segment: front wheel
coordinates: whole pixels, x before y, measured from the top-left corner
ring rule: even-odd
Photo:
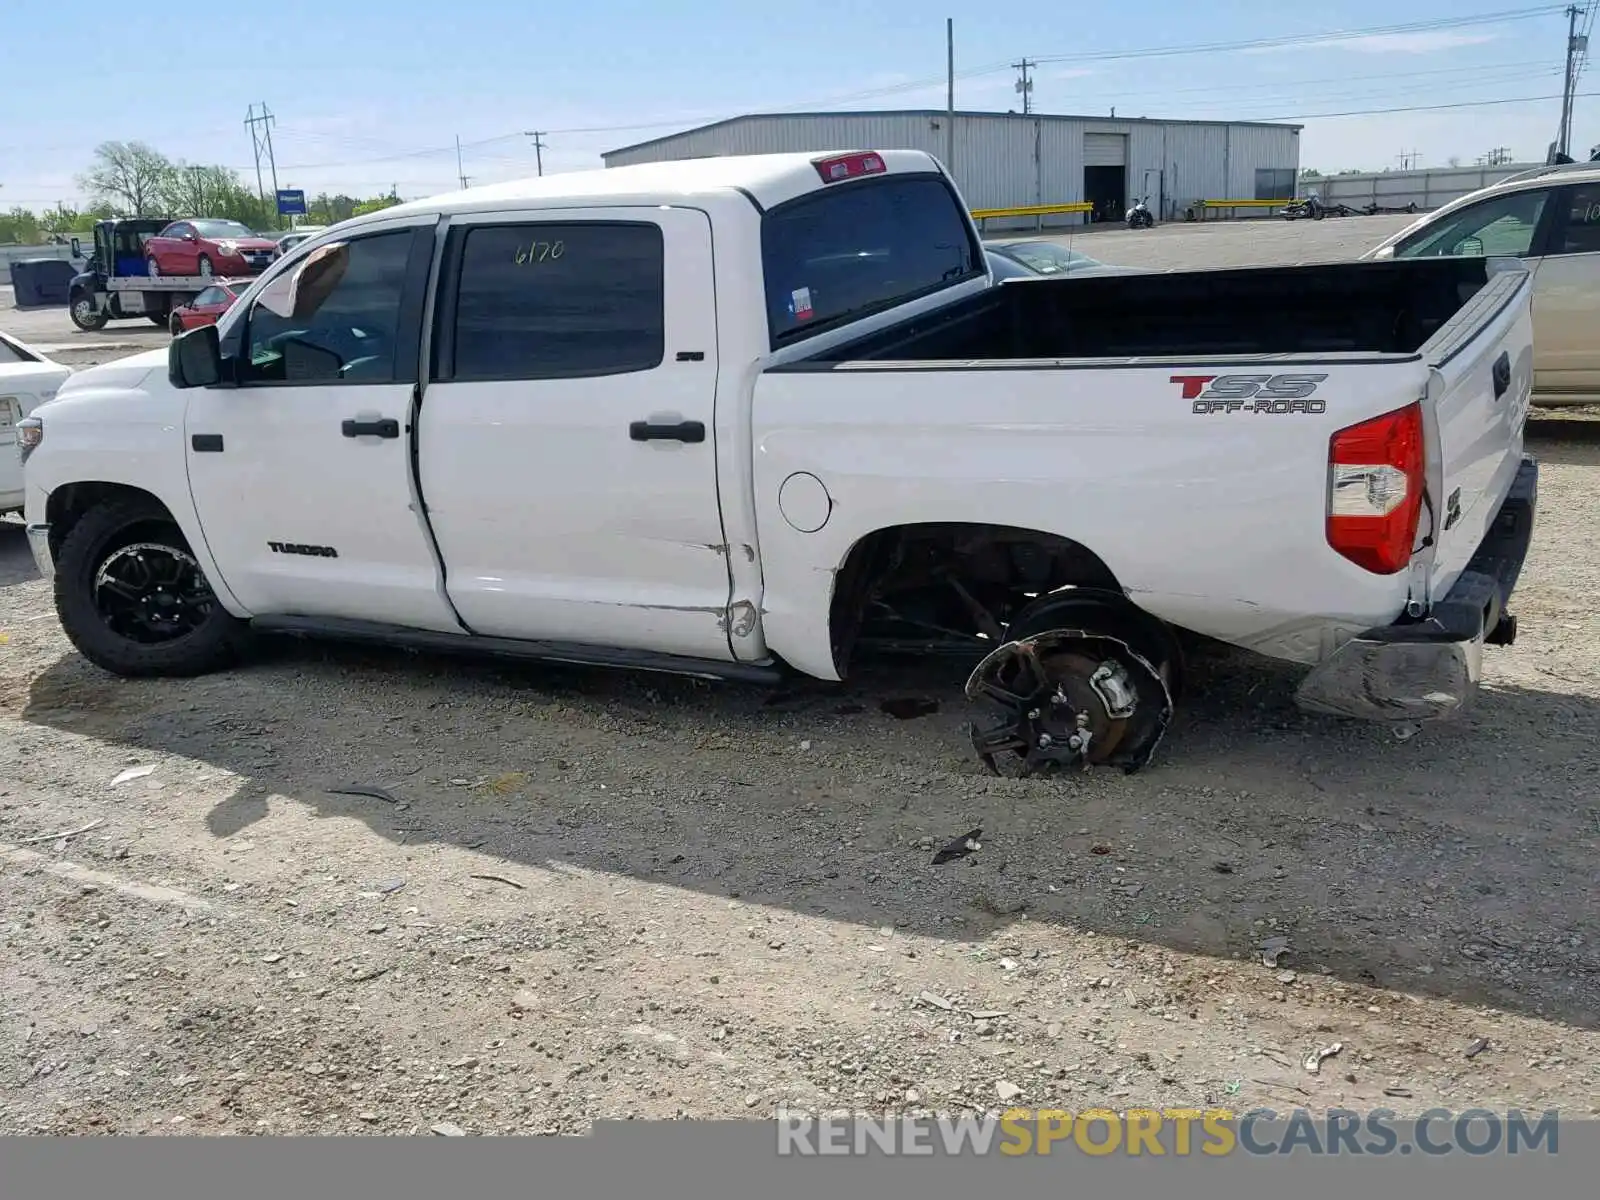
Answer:
[[[90,332],[98,332],[106,326],[108,317],[97,309],[91,297],[86,294],[79,294],[72,298],[69,308],[70,318],[79,329]]]
[[[56,608],[67,637],[85,658],[103,669],[122,676],[191,676],[223,668],[236,658],[246,627],[219,604],[180,529],[165,510],[148,500],[129,498],[108,500],[88,511],[66,536],[59,551],[54,588]]]
[[[180,317],[177,313],[173,313],[168,320],[168,326],[171,336],[175,338],[181,335],[184,331]]]
[[[203,254],[198,257],[198,271],[201,277],[209,278],[213,276],[213,265],[211,259],[207,256]]]

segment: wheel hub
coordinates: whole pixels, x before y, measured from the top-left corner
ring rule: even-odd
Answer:
[[[1172,716],[1172,699],[1161,671],[1120,639],[1079,630],[1053,630],[1005,644],[991,653],[974,671],[965,689],[968,698],[984,702],[996,713],[992,723],[972,727],[973,746],[987,769],[998,775],[1002,756],[1014,757],[1022,777],[1068,766],[1120,765],[1131,774],[1149,761]]]

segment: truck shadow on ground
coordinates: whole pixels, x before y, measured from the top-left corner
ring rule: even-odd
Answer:
[[[38,573],[29,548],[24,525],[19,521],[0,516],[0,589],[38,579]]]
[[[354,818],[414,851],[431,843],[469,848],[512,869],[578,867],[827,918],[958,941],[985,937],[1020,919],[1225,958],[1252,957],[1267,934],[1290,936],[1295,968],[1600,1028],[1600,896],[1592,886],[1600,831],[1600,703],[1567,693],[1495,686],[1465,718],[1402,742],[1383,729],[1304,716],[1291,705],[1295,672],[1233,655],[1195,664],[1196,686],[1151,768],[1134,776],[1103,772],[1021,781],[985,776],[965,745],[966,707],[947,664],[880,665],[849,686],[774,693],[612,672],[514,667],[356,649],[283,645],[237,673],[182,683],[116,681],[69,655],[35,679],[24,719],[129,747],[198,759],[241,777],[236,793],[207,813],[182,814],[222,839],[268,819],[251,837],[272,836],[267,796],[288,797],[324,817]],[[963,860],[935,867],[925,845],[982,826],[983,849]],[[904,721],[879,710],[886,697],[936,698],[938,713]],[[327,791],[350,782],[382,786],[404,805]]]

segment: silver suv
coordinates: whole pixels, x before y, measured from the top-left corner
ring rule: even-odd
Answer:
[[[1428,213],[1363,256],[1369,258],[1489,255],[1521,258],[1534,273],[1534,403],[1543,407],[1600,403],[1600,162],[1542,167],[1515,175]]]

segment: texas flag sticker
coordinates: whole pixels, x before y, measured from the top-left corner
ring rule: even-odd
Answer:
[[[809,319],[813,314],[811,295],[809,288],[803,287],[793,290],[792,295],[792,304],[795,317],[799,320]]]

